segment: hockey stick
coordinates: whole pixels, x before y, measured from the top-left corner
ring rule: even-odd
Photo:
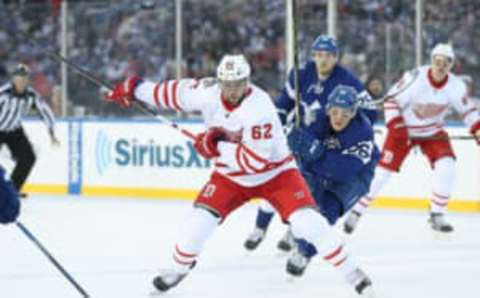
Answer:
[[[475,140],[477,139],[473,136],[469,135],[464,135],[462,136],[446,136],[448,137],[442,136],[436,136],[416,137],[410,137],[411,140],[438,140],[442,141],[457,140]],[[376,134],[383,135],[383,130],[379,129],[374,129],[374,133]]]
[[[436,136],[418,137],[410,137],[410,139],[415,140],[436,140],[440,141],[459,140],[475,140],[477,139],[473,136],[468,136],[462,135],[464,136]]]
[[[48,251],[40,242],[30,231],[25,225],[18,221],[16,223],[17,226],[27,238],[33,242],[36,246],[48,259],[61,273],[77,290],[84,298],[90,297],[88,293],[76,282],[73,278],[61,265]]]
[[[295,113],[295,127],[299,129],[301,122],[300,113],[301,95],[299,89],[300,88],[299,83],[299,77],[298,70],[299,70],[298,51],[297,25],[297,23],[296,0],[291,0],[292,10],[292,30],[293,52],[294,61],[293,65],[294,77],[295,99],[295,107],[294,105]]]
[[[379,99],[366,102],[361,102],[359,107],[369,108],[373,107],[379,109],[376,106],[396,97],[397,96],[402,93],[410,87],[412,86],[419,76],[419,72],[418,69],[414,69],[406,74],[396,83],[391,87],[389,91],[386,95]]]
[[[19,31],[18,33],[30,41],[36,46],[45,54],[54,60],[58,62],[63,63],[77,71],[81,76],[90,81],[100,86],[107,88],[108,90],[112,90],[113,86],[107,82],[104,81],[87,70],[70,60],[66,58],[61,55],[44,49],[38,41],[23,32]],[[183,128],[179,127],[177,123],[173,122],[167,118],[158,114],[155,110],[146,104],[140,101],[135,101],[136,105],[135,106],[141,110],[141,111],[151,115],[166,124],[181,132],[184,135],[193,140],[197,137],[195,134]]]

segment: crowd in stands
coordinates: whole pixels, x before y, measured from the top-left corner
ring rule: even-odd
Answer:
[[[155,80],[175,77],[175,0],[169,0],[155,6],[155,0],[80,0],[68,2],[68,27],[67,42],[68,58],[113,84],[130,75],[138,75]],[[286,73],[285,58],[285,0],[237,0],[217,1],[183,0],[182,11],[183,22],[182,77],[214,76],[217,60],[225,53],[243,53],[247,55],[254,71],[252,79],[275,97],[282,88]],[[353,69],[365,82],[374,76],[388,86],[401,72],[415,65],[415,0],[338,0],[337,35],[341,50],[342,63]],[[45,51],[60,53],[60,0],[4,1],[0,3],[0,21],[4,30],[0,30],[0,81],[8,80],[8,71],[18,62],[28,63],[33,71],[32,84],[45,97],[51,101],[57,114],[61,113],[60,78],[60,65],[46,55]],[[471,0],[424,0],[424,62],[428,62],[428,53],[435,43],[449,41],[453,43],[457,54],[456,72],[469,74],[475,83],[480,73],[480,44],[475,42],[479,37],[480,2]],[[69,70],[68,83],[68,114],[114,116],[125,115],[125,111],[100,102],[99,87]],[[326,33],[327,0],[297,0],[300,56],[302,61],[308,58],[309,46],[318,33]]]

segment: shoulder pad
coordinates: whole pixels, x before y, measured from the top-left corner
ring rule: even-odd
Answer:
[[[207,77],[199,80],[199,83],[202,88],[207,88],[215,85],[218,84],[218,79],[214,77]]]

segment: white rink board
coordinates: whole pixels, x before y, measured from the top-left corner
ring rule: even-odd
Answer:
[[[169,126],[160,123],[144,122],[133,122],[128,123],[108,122],[97,123],[91,121],[84,124],[84,140],[84,160],[83,158],[84,186],[138,187],[142,188],[199,189],[208,178],[211,171],[210,163],[198,155],[194,149],[191,141]],[[198,124],[184,124],[187,129],[194,132],[200,131],[203,127]]]
[[[212,169],[205,160],[199,157],[193,149],[189,140],[171,127],[155,121],[116,120],[112,121],[72,120],[60,121],[57,125],[57,133],[62,142],[61,148],[51,147],[45,127],[41,121],[29,120],[24,123],[38,156],[37,165],[26,183],[30,186],[44,185],[62,185],[72,193],[79,193],[86,187],[107,189],[124,188],[144,190],[173,190],[195,192],[206,182]],[[405,162],[401,172],[393,177],[380,193],[381,197],[409,199],[420,199],[429,198],[431,191],[431,170],[427,160],[418,149],[414,149]],[[452,142],[457,158],[456,168],[457,172],[455,187],[452,198],[458,200],[480,201],[480,149],[473,140],[460,140]],[[0,161],[8,170],[13,164],[5,146],[0,152]],[[204,128],[203,124],[194,122],[179,123],[192,132],[199,132]],[[459,126],[451,126],[446,129],[452,135],[468,135],[466,128]],[[377,134],[377,143],[381,145],[385,134]],[[80,134],[71,128],[80,128]],[[380,124],[377,129],[385,129]],[[74,181],[73,176],[80,179]]]
[[[34,169],[30,175],[27,183],[54,185],[62,185],[66,186],[68,182],[68,122],[64,121],[58,121],[55,128],[57,137],[60,141],[60,146],[56,147],[51,144],[47,128],[43,122],[39,120],[26,120],[23,125],[27,135],[31,142],[37,159]],[[0,151],[0,163],[10,174],[14,165],[11,154],[6,145],[3,145]]]

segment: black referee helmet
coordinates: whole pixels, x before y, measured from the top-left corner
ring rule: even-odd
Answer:
[[[14,69],[12,73],[12,76],[29,76],[30,74],[30,69],[27,65],[23,64],[18,64]]]

